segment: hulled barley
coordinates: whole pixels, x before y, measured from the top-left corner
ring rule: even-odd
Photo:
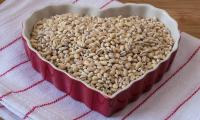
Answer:
[[[59,68],[67,72],[74,77],[83,81],[92,87],[102,91],[106,94],[111,95],[127,86],[132,81],[137,79],[152,69],[161,61],[167,57],[172,49],[174,42],[169,31],[164,24],[153,18],[143,18],[136,16],[131,16],[123,19],[121,16],[104,18],[85,16],[81,16],[69,13],[68,14],[58,15],[43,19],[37,22],[33,28],[30,41],[33,48],[35,48],[41,55],[43,57]]]

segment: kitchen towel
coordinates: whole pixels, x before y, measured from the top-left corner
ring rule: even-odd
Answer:
[[[126,108],[110,117],[106,117],[96,112],[91,110],[86,106],[84,104],[74,100],[65,93],[58,90],[50,83],[43,79],[41,75],[33,69],[30,62],[25,53],[21,36],[21,32],[22,28],[21,24],[23,20],[35,10],[50,4],[55,4],[72,3],[75,5],[93,6],[99,9],[105,9],[109,7],[119,6],[122,3],[112,0],[55,0],[22,0],[18,1],[14,0],[6,0],[4,3],[0,4],[0,104],[0,116],[7,120],[20,120],[24,119],[29,120],[104,120],[167,120],[200,120],[200,44],[200,40],[185,33],[181,33],[181,37],[180,46],[171,68],[163,77],[161,81],[154,85],[152,89],[143,95],[136,101],[129,104]]]

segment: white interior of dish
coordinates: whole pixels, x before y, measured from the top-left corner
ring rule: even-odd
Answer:
[[[80,6],[69,4],[53,6],[48,6],[42,9],[36,11],[27,18],[23,24],[23,30],[22,34],[26,41],[30,49],[36,53],[40,58],[41,59],[49,64],[55,69],[59,71],[63,72],[73,79],[81,82],[87,86],[87,87],[100,93],[104,95],[105,97],[112,98],[114,97],[121,92],[127,89],[133,84],[137,81],[140,80],[150,72],[154,71],[158,66],[169,58],[173,52],[177,50],[180,37],[180,33],[179,31],[177,22],[165,11],[148,4],[136,4],[128,3],[114,8],[109,8],[101,11],[95,8],[91,8]],[[90,86],[86,83],[80,80],[73,77],[69,74],[67,73],[63,70],[61,70],[56,67],[51,63],[45,59],[33,48],[32,47],[29,40],[30,38],[30,34],[35,23],[39,20],[43,18],[49,18],[49,17],[57,14],[61,14],[68,13],[68,12],[73,13],[77,13],[83,15],[88,14],[86,15],[92,16],[109,17],[122,15],[123,17],[134,16],[140,16],[145,18],[150,17],[154,17],[158,18],[161,22],[165,24],[166,26],[170,31],[175,43],[171,52],[166,58],[165,60],[160,61],[160,62],[155,68],[150,70],[145,74],[138,79],[131,82],[129,85],[113,94],[112,96],[109,96],[101,91],[94,88]]]

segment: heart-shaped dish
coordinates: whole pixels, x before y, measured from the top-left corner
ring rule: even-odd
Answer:
[[[159,9],[147,4],[125,4],[118,7],[106,9],[101,11],[97,10],[99,9],[77,6],[70,4],[65,4],[67,5],[48,6],[40,10],[35,11],[31,16],[27,18],[23,24],[23,30],[22,34],[24,41],[25,48],[26,52],[32,63],[32,66],[39,72],[49,81],[62,91],[65,92],[75,99],[82,102],[90,108],[101,113],[106,116],[109,116],[123,108],[130,102],[135,100],[143,93],[149,90],[153,85],[155,83],[159,81],[164,73],[168,70],[173,60],[177,50],[180,37],[180,32],[179,32],[177,23],[174,19],[170,17],[166,11]],[[80,80],[76,79],[69,74],[62,70],[57,68],[57,67],[42,57],[37,50],[32,47],[30,41],[30,37],[34,24],[39,20],[43,18],[48,18],[57,14],[63,14],[65,13],[77,13],[81,15],[97,16],[104,17],[118,16],[120,15],[124,17],[133,16],[139,16],[144,18],[151,17],[155,17],[159,19],[169,30],[173,39],[174,39],[174,44],[170,54],[155,67],[145,74],[138,79],[131,82],[129,85],[110,96],[90,86],[84,82]]]

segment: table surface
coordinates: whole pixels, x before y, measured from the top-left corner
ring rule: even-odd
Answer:
[[[188,33],[196,37],[199,37],[200,39],[200,0],[118,0],[124,3],[128,2],[139,3],[148,3],[160,8],[163,9],[167,10],[171,16],[175,18],[178,21],[180,30]],[[0,0],[0,3],[4,1],[5,0]]]

